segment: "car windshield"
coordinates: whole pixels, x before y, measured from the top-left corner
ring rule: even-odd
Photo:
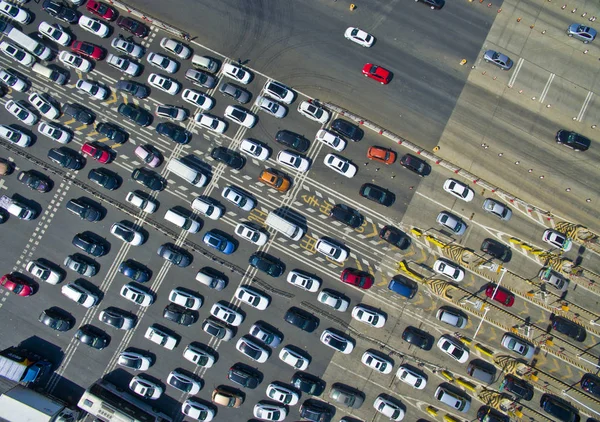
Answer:
[[[261,354],[260,350],[256,349],[249,344],[245,342],[243,342],[240,348],[242,351],[244,353],[250,357],[254,359],[258,359],[259,358]]]
[[[337,349],[343,349],[345,346],[345,342],[343,341],[341,341],[334,337],[330,335],[328,335],[327,334],[326,339],[329,345]]]
[[[218,327],[212,324],[207,324],[205,327],[206,332],[214,336],[219,336],[221,332],[221,329]]]
[[[133,232],[121,226],[116,226],[115,229],[115,234],[116,234],[121,237],[127,241],[132,241],[134,236]]]

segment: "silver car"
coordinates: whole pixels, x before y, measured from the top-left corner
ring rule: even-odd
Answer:
[[[593,28],[575,23],[572,23],[568,28],[566,32],[569,37],[573,37],[581,41],[586,44],[594,40],[598,32]]]
[[[467,227],[465,223],[461,220],[453,215],[447,212],[443,211],[438,214],[437,219],[437,223],[453,231],[456,235],[461,235],[465,233]]]
[[[493,50],[487,50],[484,54],[484,60],[487,62],[491,62],[499,67],[504,70],[510,70],[513,65],[513,61],[507,56],[501,53],[497,52]]]
[[[484,201],[483,206],[483,210],[496,216],[502,220],[505,221],[509,221],[512,215],[512,211],[505,205],[500,202],[489,198]]]

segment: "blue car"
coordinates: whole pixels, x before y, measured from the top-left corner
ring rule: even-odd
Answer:
[[[234,252],[236,248],[234,244],[226,237],[218,233],[212,231],[208,231],[203,238],[204,243],[209,246],[227,255],[228,255]]]

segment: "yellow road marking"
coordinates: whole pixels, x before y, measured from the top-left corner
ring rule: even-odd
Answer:
[[[69,125],[75,122],[77,120],[73,119],[71,119],[63,123],[66,125]]]
[[[76,128],[74,129],[77,130],[82,130],[87,128],[89,126],[85,124],[83,124],[83,125]]]

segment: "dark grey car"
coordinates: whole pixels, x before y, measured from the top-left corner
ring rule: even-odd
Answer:
[[[85,107],[78,104],[66,104],[63,109],[63,114],[70,116],[76,120],[80,122],[85,124],[89,124],[93,123],[95,119],[95,115],[90,110]]]
[[[85,161],[84,157],[76,151],[66,147],[61,147],[59,148],[52,148],[49,150],[47,155],[50,160],[60,165],[61,167],[72,170],[77,170],[81,169],[84,165]]]
[[[116,88],[117,90],[125,92],[130,94],[138,98],[142,99],[147,97],[150,92],[149,88],[144,85],[140,84],[136,82],[126,80],[122,80],[117,83]]]
[[[219,91],[225,96],[231,97],[241,104],[245,104],[249,102],[251,97],[249,92],[235,84],[231,83],[224,83],[219,87]]]

